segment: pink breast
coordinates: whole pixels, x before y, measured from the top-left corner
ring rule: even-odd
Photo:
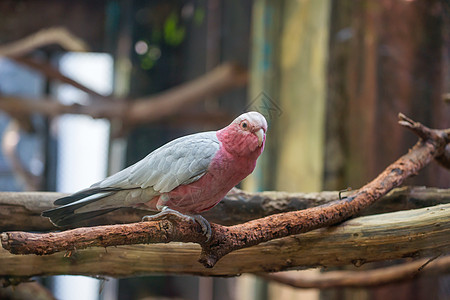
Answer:
[[[163,195],[154,198],[145,205],[152,209],[156,209],[156,204],[165,205],[170,208],[186,214],[197,214],[210,209],[220,202],[227,193],[243,179],[252,172],[256,164],[256,160],[251,161],[242,159],[236,159],[227,153],[224,155],[220,154],[212,161],[207,173],[195,182],[187,185],[182,185]]]

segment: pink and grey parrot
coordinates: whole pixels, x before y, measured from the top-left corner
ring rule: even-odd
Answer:
[[[182,137],[174,140],[157,149],[135,164],[87,188],[69,196],[57,200],[53,203],[61,207],[42,212],[42,216],[49,218],[56,226],[68,226],[80,221],[104,214],[122,207],[137,207],[160,212],[159,214],[144,217],[145,220],[152,219],[159,219],[168,214],[173,214],[186,219],[199,222],[209,240],[211,232],[209,223],[199,214],[214,207],[230,190],[253,171],[257,160],[264,148],[267,125],[266,119],[259,112],[249,112],[238,116],[229,126],[217,131],[203,132]]]

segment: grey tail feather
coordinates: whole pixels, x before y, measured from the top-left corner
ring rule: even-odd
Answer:
[[[50,218],[50,221],[55,225],[59,227],[68,227],[80,222],[86,220],[108,213],[119,208],[110,208],[94,211],[82,213],[74,213],[72,206],[65,206],[54,209],[45,211],[42,214],[42,216]]]
[[[53,204],[67,203],[65,205],[52,209],[44,211],[41,215],[44,217],[48,217],[53,224],[60,227],[66,227],[74,224],[78,222],[92,218],[101,215],[108,213],[119,208],[105,208],[93,211],[80,213],[76,213],[75,211],[89,204],[97,201],[107,196],[111,195],[114,191],[119,189],[101,189],[95,188],[95,192],[92,188],[88,193],[88,190],[82,191],[73,195],[58,199]],[[102,192],[106,192],[106,194],[99,197],[77,202],[79,203],[73,203],[84,198]],[[83,193],[83,197],[79,196]]]
[[[114,192],[122,190],[123,189],[117,188],[108,187],[104,188],[94,187],[95,188],[91,188],[83,190],[68,196],[55,200],[54,203],[56,205],[65,205],[76,202],[77,201],[95,194],[105,192]]]

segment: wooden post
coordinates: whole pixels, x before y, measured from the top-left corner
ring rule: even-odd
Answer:
[[[255,1],[253,15],[253,43],[250,88],[250,108],[262,112],[270,122],[265,151],[259,160],[257,169],[246,183],[245,188],[253,190],[273,189],[294,192],[307,192],[318,191],[322,189],[325,122],[326,81],[326,66],[327,62],[330,0],[289,1]],[[288,290],[269,287],[268,294],[276,293],[285,295]],[[302,297],[306,296],[303,292]]]

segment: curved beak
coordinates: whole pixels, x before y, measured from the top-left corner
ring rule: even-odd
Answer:
[[[255,132],[253,133],[257,136],[258,140],[258,145],[260,148],[264,140],[264,136],[265,134],[262,128],[261,128]]]

